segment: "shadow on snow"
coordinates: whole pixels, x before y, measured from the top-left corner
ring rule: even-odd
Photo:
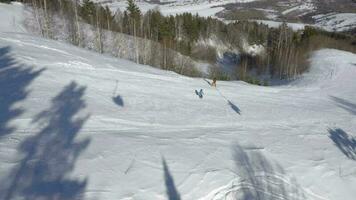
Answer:
[[[202,79],[210,86],[212,86],[212,83],[208,80],[204,78]]]
[[[239,107],[227,98],[221,93],[219,89],[216,89],[220,95],[221,96],[227,101],[227,103],[231,109],[237,113],[237,114],[241,115],[241,111]],[[208,80],[204,78],[203,80],[210,86],[212,86],[212,83]],[[197,95],[198,95],[197,91],[195,91]]]
[[[124,102],[121,96],[120,95],[116,95],[118,87],[118,82],[116,79],[116,81],[115,90],[114,88],[112,99],[115,104],[121,107],[125,106],[124,105]]]
[[[231,108],[233,110],[238,114],[241,115],[241,110],[233,103],[229,100],[228,99],[228,104]]]
[[[236,143],[233,149],[233,154],[236,167],[236,172],[238,175],[241,182],[238,186],[233,195],[236,199],[245,200],[272,200],[277,199],[300,200],[305,199],[305,196],[302,190],[301,191],[295,179],[287,180],[285,172],[279,164],[270,161],[262,154],[258,148],[244,148]]]
[[[89,144],[90,140],[75,141],[76,137],[83,125],[89,117],[88,115],[83,117],[75,117],[86,105],[83,99],[83,96],[86,88],[77,85],[74,81],[67,86],[52,100],[52,104],[50,108],[38,114],[32,122],[38,123],[41,128],[37,135],[28,138],[20,144],[19,150],[23,156],[22,160],[15,166],[6,180],[1,181],[0,192],[0,199],[8,200],[13,199],[24,199],[29,200],[46,199],[70,200],[83,198],[82,194],[87,184],[87,180],[78,180],[69,177],[70,172],[74,169],[75,163],[80,154]]]
[[[227,102],[227,103],[231,109],[237,113],[237,114],[241,115],[241,111],[238,106],[231,101],[222,94],[218,88],[217,90],[221,97],[223,97]]]
[[[346,132],[341,129],[337,128],[338,129],[328,129],[329,135],[329,137],[340,150],[344,155],[353,160],[356,160],[356,139],[351,136],[349,136]]]
[[[121,107],[125,106],[124,105],[124,102],[121,96],[119,95],[115,96],[117,97],[112,97],[113,102],[117,105]]]
[[[28,88],[32,81],[34,81],[44,70],[39,70],[35,71],[32,67],[17,63],[14,58],[10,55],[11,51],[11,47],[4,47],[0,49],[0,138],[11,133],[17,128],[9,125],[9,123],[15,118],[20,116],[24,112],[24,108],[15,107],[15,104],[24,100],[28,96],[29,92]]]
[[[350,102],[341,98],[336,97],[332,96],[331,95],[332,100],[334,100],[337,104],[340,107],[344,109],[354,115],[356,115],[356,104]]]
[[[181,199],[179,194],[177,190],[175,185],[174,180],[171,174],[164,158],[162,158],[162,162],[164,173],[165,183],[168,200],[179,200]]]

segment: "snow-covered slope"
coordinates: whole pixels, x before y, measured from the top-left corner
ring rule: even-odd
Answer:
[[[283,11],[282,12],[283,15],[287,15],[292,13],[296,13],[301,16],[310,12],[314,11],[316,8],[313,0],[299,0],[295,1],[287,1],[286,4],[290,4],[288,6],[290,7],[291,5],[291,8],[289,8]]]
[[[212,16],[221,11],[225,9],[219,6],[225,5],[230,3],[245,2],[250,2],[256,0],[175,0],[147,1],[141,0],[143,1],[135,1],[138,6],[143,13],[147,12],[148,10],[158,8],[162,14],[167,15],[172,15],[179,14],[187,12],[194,14],[198,14],[198,15],[207,17]],[[122,11],[126,10],[127,4],[127,0],[93,0],[93,2],[101,3],[102,5],[109,6],[110,9],[115,12],[119,9]]]
[[[268,27],[273,28],[277,28],[283,24],[283,22],[274,21],[270,20],[252,20],[266,25],[268,25]],[[287,23],[287,26],[291,28],[292,30],[297,31],[302,30],[306,27],[304,26],[313,26],[309,24],[297,23]]]
[[[310,17],[311,20],[316,22],[312,24],[300,23],[286,23],[295,31],[303,29],[306,25],[319,27],[328,31],[337,31],[337,32],[350,30],[356,27],[356,14],[354,13],[336,12],[328,13],[321,8],[319,9],[314,0],[309,0],[273,1],[268,4],[268,0],[264,0],[264,6],[255,8],[252,6],[243,7],[242,9],[255,10],[263,11],[266,16],[266,20],[256,20],[271,27],[277,27],[284,21],[289,21],[289,18],[300,18],[307,14],[320,13]],[[144,13],[152,9],[159,9],[162,14],[167,15],[173,15],[187,12],[205,17],[216,17],[216,14],[225,10],[225,8],[232,7],[238,8],[243,4],[235,4],[238,3],[247,3],[257,1],[255,0],[157,0],[137,0],[136,3],[142,12]],[[96,3],[99,3],[104,6],[108,6],[115,14],[119,9],[122,13],[127,7],[127,0],[92,0]],[[335,2],[330,1],[329,4],[335,4]],[[347,6],[353,6],[353,4],[348,3]],[[280,19],[276,19],[279,14]],[[225,20],[224,21],[229,22],[229,20]]]
[[[22,21],[24,17],[23,8],[24,7],[20,4],[15,4],[16,6],[9,4],[1,4],[1,13],[0,30],[3,32],[11,32],[9,31],[18,32],[26,32],[25,28],[23,26]]]
[[[328,14],[323,14],[317,15],[313,17],[316,22],[316,26],[317,26],[324,29],[328,31],[345,31],[350,30],[356,28],[356,13],[330,13]]]
[[[356,194],[356,140],[356,78],[356,54],[328,49],[316,52],[312,59],[312,69],[302,80],[294,85],[279,87],[259,87],[240,82],[218,82],[217,89],[209,87],[208,80],[185,77],[172,73],[97,54],[57,42],[32,36],[17,29],[19,25],[3,19],[0,28],[0,199],[76,199],[173,200],[270,199],[304,200],[308,199],[353,200]],[[11,6],[0,4],[0,18],[20,20],[22,8],[19,4]],[[201,100],[194,91],[202,88],[205,94]]]

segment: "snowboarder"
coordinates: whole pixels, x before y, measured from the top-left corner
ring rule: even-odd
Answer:
[[[216,78],[214,76],[212,84],[211,85],[211,86],[216,87]]]
[[[204,94],[203,89],[200,89],[200,91],[195,90],[196,95],[200,96],[198,97],[202,99]]]

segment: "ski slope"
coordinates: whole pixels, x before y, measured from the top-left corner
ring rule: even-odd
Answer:
[[[230,199],[333,200],[354,200],[356,193],[356,55],[348,52],[326,49],[315,52],[311,59],[312,69],[299,80],[289,85],[277,87],[260,87],[238,81],[230,82],[217,81],[217,89],[209,87],[210,80],[185,77],[168,71],[164,71],[80,49],[70,45],[33,36],[25,32],[21,27],[23,7],[19,4],[9,5],[0,4],[0,18],[14,20],[0,20],[0,200],[16,199],[45,200],[49,199],[148,200],[218,200]],[[201,100],[194,91],[202,88],[205,94]]]

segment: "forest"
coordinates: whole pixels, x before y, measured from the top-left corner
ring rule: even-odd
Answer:
[[[229,23],[210,17],[202,17],[188,13],[166,16],[162,15],[158,9],[150,10],[143,14],[133,0],[127,0],[127,10],[119,10],[112,12],[108,7],[104,7],[89,0],[21,0],[27,5],[33,16],[32,29],[47,38],[67,41],[74,45],[94,50],[100,53],[106,53],[140,63],[190,76],[201,76],[226,80],[241,80],[260,85],[268,85],[270,79],[287,80],[292,80],[308,70],[309,66],[308,59],[312,52],[321,48],[334,48],[356,52],[355,36],[342,33],[330,33],[307,25],[303,31],[293,31],[285,22],[277,28],[272,28],[256,22],[246,20]],[[235,56],[233,70],[225,71],[218,63],[227,52]],[[207,74],[202,73],[197,66],[202,63],[209,64],[209,70]],[[258,51],[250,51],[253,46],[258,47]]]

